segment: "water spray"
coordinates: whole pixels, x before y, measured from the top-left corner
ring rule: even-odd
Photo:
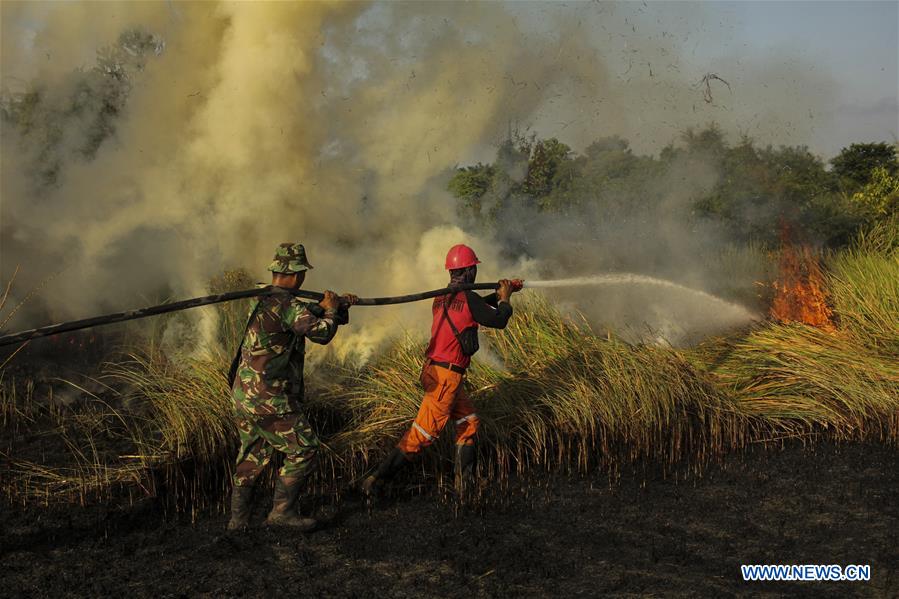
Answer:
[[[549,288],[628,284],[635,285],[649,285],[692,295],[698,299],[702,299],[729,310],[748,320],[755,320],[759,318],[742,305],[728,301],[706,292],[688,287],[668,280],[628,273],[616,274],[586,276],[564,279],[529,281],[523,285],[528,288]]]

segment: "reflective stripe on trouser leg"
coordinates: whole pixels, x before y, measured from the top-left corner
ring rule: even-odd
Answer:
[[[470,445],[474,444],[480,421],[475,411],[475,409],[466,391],[461,389],[457,396],[452,409],[451,416],[454,420],[456,441],[456,445]]]
[[[477,413],[473,413],[458,419],[455,422],[456,425],[460,425],[473,419],[477,418]]]
[[[412,426],[420,433],[430,442],[434,442],[434,437],[428,433],[425,429],[420,426],[417,422],[413,421]]]
[[[396,446],[409,456],[419,453],[423,448],[432,444],[450,419],[457,396],[462,384],[463,376],[450,370],[430,365],[425,371],[431,383],[428,387],[417,415],[413,423]]]

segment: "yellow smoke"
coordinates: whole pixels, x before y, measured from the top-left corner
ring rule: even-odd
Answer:
[[[639,131],[649,113],[628,114],[633,96],[617,90],[599,50],[578,19],[548,19],[549,33],[523,27],[501,4],[309,2],[2,3],[2,66],[4,79],[38,86],[50,95],[65,87],[72,70],[90,64],[96,49],[113,43],[122,31],[137,26],[165,40],[165,47],[134,79],[124,114],[117,116],[116,129],[91,160],[67,159],[58,186],[36,195],[26,178],[34,157],[12,132],[3,133],[3,275],[19,263],[33,281],[59,270],[46,301],[56,319],[82,317],[98,311],[140,305],[163,289],[179,298],[203,293],[207,279],[226,268],[243,267],[262,279],[276,244],[287,240],[305,242],[314,268],[306,286],[367,295],[406,293],[444,284],[443,255],[450,245],[468,240],[484,259],[481,279],[527,274],[523,264],[503,264],[489,240],[473,238],[458,227],[454,201],[444,189],[453,165],[487,154],[501,140],[509,122],[583,120],[604,125],[594,135]],[[427,306],[420,304],[389,310],[356,310],[348,346],[366,353],[399,327],[419,329],[428,318]],[[691,91],[679,86],[679,105]]]
[[[196,4],[128,3],[116,6],[94,4],[14,6],[3,24],[42,23],[30,51],[3,54],[20,68],[41,52],[72,54],[73,50],[112,42],[124,28],[138,25],[164,36],[167,48],[138,78],[113,140],[103,145],[94,160],[69,162],[61,187],[35,204],[16,197],[16,220],[40,223],[26,243],[68,249],[56,286],[64,317],[85,315],[104,301],[135,301],[135,290],[149,291],[164,282],[178,295],[202,294],[207,278],[226,267],[243,266],[263,277],[275,244],[288,239],[304,242],[316,267],[307,284],[370,295],[405,292],[444,284],[443,255],[452,244],[469,240],[487,257],[492,249],[456,228],[452,201],[436,178],[486,136],[509,108],[509,96],[490,85],[503,77],[514,43],[495,44],[492,52],[475,46],[459,54],[459,30],[453,28],[406,67],[393,68],[386,57],[371,56],[367,80],[346,83],[354,64],[328,64],[321,52],[331,28],[353,33],[351,24],[368,6],[358,3],[252,3]],[[412,326],[426,318],[428,308],[420,306],[353,317],[358,338],[348,346],[375,343],[400,326]],[[60,78],[74,65],[58,62],[51,74],[36,64],[32,74],[40,80]],[[166,281],[146,280],[147,259],[165,264]],[[27,270],[42,263],[39,250],[22,266]],[[329,42],[340,48],[351,41],[337,37]],[[535,104],[532,96],[521,107]]]

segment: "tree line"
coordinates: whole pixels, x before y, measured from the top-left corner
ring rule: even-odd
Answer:
[[[683,218],[714,221],[726,228],[734,239],[767,244],[776,242],[784,220],[801,227],[806,237],[828,247],[838,247],[848,242],[859,229],[896,213],[899,208],[899,167],[896,146],[885,143],[857,143],[846,147],[827,164],[803,146],[759,147],[750,137],[743,137],[735,144],[728,143],[719,127],[712,124],[700,130],[687,130],[678,140],[663,148],[657,157],[633,153],[627,140],[617,136],[598,139],[579,154],[558,139],[512,134],[499,148],[494,162],[457,167],[447,186],[458,202],[459,214],[473,226],[487,228],[501,226],[505,214],[518,209],[576,215],[590,208],[612,216],[647,209],[662,203],[678,180],[672,173],[687,177],[700,166],[713,172],[714,184],[688,200]]]

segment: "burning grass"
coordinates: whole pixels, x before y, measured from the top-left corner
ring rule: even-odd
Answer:
[[[752,330],[687,351],[627,343],[615,337],[597,335],[584,324],[564,317],[539,295],[522,295],[507,330],[483,332],[484,351],[469,373],[470,390],[482,419],[482,474],[500,482],[512,473],[548,468],[604,468],[613,474],[638,461],[669,467],[687,462],[698,470],[710,459],[748,444],[792,437],[899,441],[899,266],[895,230],[873,230],[853,249],[834,256],[822,271],[821,289],[827,289],[834,325],[826,329],[796,322],[759,324]],[[121,487],[152,495],[168,494],[186,500],[178,506],[201,506],[198,497],[217,501],[226,495],[236,438],[224,375],[229,357],[225,349],[203,357],[173,357],[157,344],[158,333],[106,367],[103,381],[110,393],[91,396],[77,406],[61,407],[53,402],[35,403],[27,387],[1,380],[0,407],[7,443],[2,447],[4,491],[10,497],[26,500],[85,499]],[[365,471],[409,425],[422,399],[418,383],[424,340],[406,336],[364,369],[355,369],[330,358],[319,362],[309,380],[307,409],[325,444],[316,485],[333,493]],[[442,481],[453,433],[449,429],[418,467]],[[239,339],[245,306],[219,306],[220,340]],[[56,438],[52,456],[26,461],[17,451],[23,438]]]
[[[899,222],[887,221],[860,238],[856,246],[833,257],[823,284],[829,291],[838,326],[815,327],[800,323],[772,324],[755,331],[727,348],[726,357],[712,370],[719,379],[739,400],[744,413],[763,418],[788,434],[826,433],[837,439],[876,439],[896,444],[899,440],[899,271],[899,244],[895,243]]]

